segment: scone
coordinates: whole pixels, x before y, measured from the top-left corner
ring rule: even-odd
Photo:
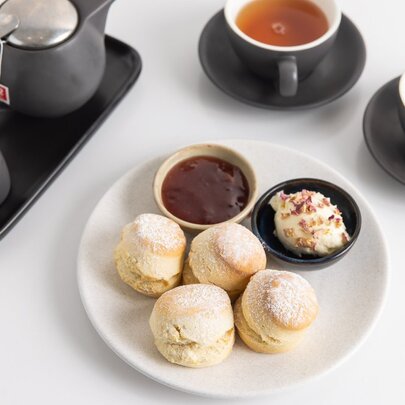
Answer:
[[[236,299],[245,288],[251,276],[258,271],[266,268],[266,255],[262,245],[255,235],[242,225],[231,223],[227,223],[214,226],[201,233],[192,241],[189,255],[184,269],[183,280],[184,284],[200,283],[205,284],[212,284],[223,288],[229,295],[232,300]]]
[[[125,226],[122,232],[121,239],[115,251],[115,261],[117,270],[122,280],[140,293],[153,297],[158,297],[165,292],[180,284],[186,246],[186,237],[177,223],[163,216],[152,214],[143,214],[137,217],[135,221]]]
[[[234,312],[235,322],[239,335],[246,345],[256,352],[265,353],[272,353],[285,352],[294,348],[302,339],[306,331],[315,319],[318,313],[318,304],[314,290],[306,280],[297,274],[285,271],[263,270],[253,276],[245,291],[235,304]]]
[[[182,282],[184,285],[195,284],[200,284],[199,280],[196,278],[191,270],[189,263],[189,260],[187,259],[184,264],[183,272],[182,277]]]
[[[162,295],[155,303],[150,319],[150,325],[154,338],[155,344],[160,353],[170,362],[192,368],[211,366],[222,362],[231,352],[234,342],[234,321],[231,303],[227,293],[217,286],[197,284],[178,287]]]

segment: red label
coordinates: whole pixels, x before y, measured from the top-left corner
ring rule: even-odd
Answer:
[[[5,86],[0,84],[0,102],[4,103],[8,105],[10,105],[10,100],[9,91],[8,87]]]

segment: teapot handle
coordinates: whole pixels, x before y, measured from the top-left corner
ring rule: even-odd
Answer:
[[[94,15],[103,10],[104,8],[108,10],[109,7],[114,0],[72,0],[72,1],[78,10],[81,20],[84,21],[90,18]]]

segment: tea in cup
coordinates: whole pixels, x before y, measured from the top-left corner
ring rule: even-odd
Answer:
[[[265,79],[277,82],[281,96],[295,96],[298,89],[299,82],[308,76],[322,60],[331,48],[336,38],[341,21],[342,14],[335,0],[228,0],[225,6],[225,17],[232,46],[241,59],[252,72]]]

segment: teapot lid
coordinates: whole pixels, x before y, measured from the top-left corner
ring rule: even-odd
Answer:
[[[79,23],[79,15],[74,5],[68,0],[4,0],[0,0],[0,13],[8,14],[17,16],[20,21],[18,28],[8,37],[7,42],[14,46],[27,49],[42,49],[55,46],[67,40],[75,31]]]

